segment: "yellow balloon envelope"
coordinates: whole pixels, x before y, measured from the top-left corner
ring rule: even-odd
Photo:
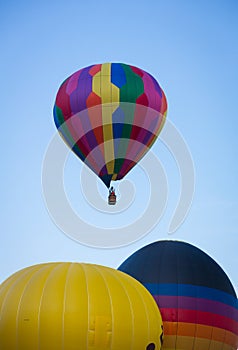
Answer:
[[[78,263],[47,263],[29,267],[17,272],[0,285],[0,350],[107,350],[161,350],[162,328],[162,319],[158,308],[153,298],[145,288],[132,277],[114,269],[98,265]]]

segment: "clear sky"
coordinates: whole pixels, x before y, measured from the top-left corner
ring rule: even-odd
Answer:
[[[238,4],[236,0],[211,0],[191,1],[187,0],[115,1],[31,1],[9,1],[0,3],[1,55],[1,210],[0,282],[17,270],[36,263],[52,261],[76,261],[97,263],[117,268],[132,252],[157,239],[170,239],[183,240],[202,249],[214,258],[228,274],[238,292],[237,254],[238,240],[238,166],[237,108],[238,54]],[[43,161],[48,146],[56,131],[53,121],[52,110],[56,93],[62,81],[75,71],[91,64],[105,62],[123,62],[135,65],[149,72],[159,81],[168,99],[168,120],[172,122],[183,137],[191,153],[195,170],[195,191],[192,206],[184,222],[173,235],[168,235],[168,227],[179,196],[180,189],[179,174],[176,161],[161,140],[153,146],[153,151],[160,160],[166,173],[168,184],[168,203],[163,216],[153,230],[136,242],[119,248],[109,249],[94,248],[79,243],[66,236],[53,221],[45,205],[41,181]],[[69,156],[65,169],[65,186],[68,198],[78,215],[98,226],[115,228],[121,225],[125,226],[142,214],[149,197],[147,189],[150,181],[141,169],[136,169],[127,177],[133,182],[136,193],[134,201],[128,209],[120,213],[101,213],[92,209],[85,200],[80,183],[81,162],[73,156]],[[99,192],[106,197],[107,191],[98,183]]]

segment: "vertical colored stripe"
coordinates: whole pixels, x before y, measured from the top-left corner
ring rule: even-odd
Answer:
[[[113,174],[115,158],[114,153],[113,133],[112,122],[112,111],[110,106],[104,106],[103,104],[102,108],[103,118],[103,129],[104,149],[104,155],[105,163],[107,168],[108,174]]]
[[[101,97],[102,109],[102,119],[103,131],[104,149],[104,153],[105,163],[107,167],[108,174],[113,174],[115,159],[113,139],[112,114],[118,106],[119,94],[119,90],[116,86],[111,83],[111,63],[101,65],[101,71],[96,74],[93,78],[93,90],[97,95]]]

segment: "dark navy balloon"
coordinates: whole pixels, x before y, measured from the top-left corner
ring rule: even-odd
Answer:
[[[118,268],[137,279],[150,291],[157,303],[161,312],[164,326],[164,340],[163,349],[197,350],[236,350],[238,346],[238,305],[236,293],[228,277],[219,265],[209,256],[201,250],[185,242],[173,241],[159,241],[144,247],[133,254]]]

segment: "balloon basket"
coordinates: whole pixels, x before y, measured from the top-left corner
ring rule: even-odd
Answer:
[[[115,205],[116,203],[116,195],[112,195],[112,194],[108,196],[108,204],[111,205]]]

